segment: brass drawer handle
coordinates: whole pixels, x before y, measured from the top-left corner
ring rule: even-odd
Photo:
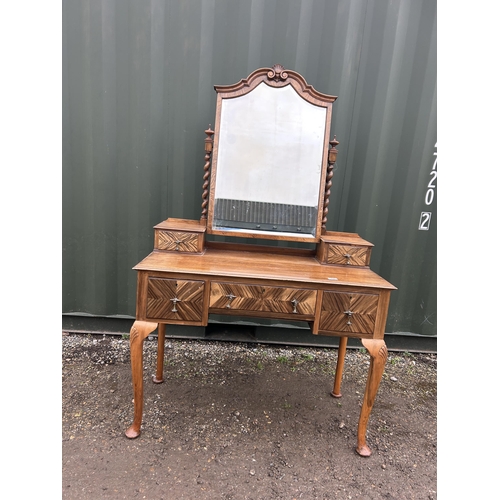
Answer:
[[[349,310],[348,310],[343,313],[348,316],[348,320],[346,324],[346,325],[350,326],[352,324],[350,320],[350,319],[353,314],[353,312]]]
[[[231,303],[234,298],[236,298],[236,296],[231,293],[227,295],[225,295],[229,300],[228,305],[227,303],[226,308],[230,309],[231,307]]]
[[[182,301],[176,297],[172,299],[169,300],[173,302],[173,309],[170,311],[175,313],[178,312],[177,307],[176,309],[176,305],[179,301],[180,302]]]
[[[352,255],[348,254],[350,253],[345,253],[347,254],[344,254],[344,256],[347,260],[346,264],[349,265],[351,264],[350,258],[351,260]]]
[[[293,311],[291,311],[295,314],[299,313],[297,311],[297,306],[299,303],[299,301],[298,300],[294,298],[291,302],[293,305]]]

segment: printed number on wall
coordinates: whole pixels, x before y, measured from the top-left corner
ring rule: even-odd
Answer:
[[[419,225],[419,230],[429,230],[432,213],[430,212],[422,212],[421,215]]]
[[[437,141],[435,145],[436,150],[433,154],[435,158],[430,174],[430,180],[428,183],[424,201],[427,206],[431,205],[435,198],[436,189],[437,171]],[[431,220],[432,212],[421,212],[421,214],[418,229],[421,230],[429,230]]]

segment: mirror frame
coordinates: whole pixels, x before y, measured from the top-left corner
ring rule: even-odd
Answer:
[[[208,208],[207,233],[224,236],[318,243],[325,222],[329,193],[329,188],[325,188],[329,156],[329,142],[332,112],[332,104],[338,97],[321,93],[316,90],[297,72],[290,70],[286,70],[280,65],[275,65],[271,68],[261,68],[254,71],[246,78],[233,85],[214,85],[217,95],[215,125],[210,173],[210,182]],[[290,85],[301,98],[314,105],[326,109],[325,118],[325,127],[318,197],[318,207],[315,230],[315,234],[283,233],[265,230],[227,229],[214,228],[214,214],[215,194],[217,178],[217,165],[220,135],[222,103],[226,99],[231,99],[243,96],[253,91],[262,82],[272,88],[281,88]]]

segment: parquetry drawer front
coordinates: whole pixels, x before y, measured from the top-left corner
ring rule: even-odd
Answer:
[[[314,315],[316,301],[317,291],[313,290],[278,287],[240,284],[212,282],[210,292],[210,300],[209,307],[212,309],[219,309],[232,310],[244,312],[266,312],[277,313],[287,315],[305,315],[310,316]]]
[[[361,238],[355,233],[328,232],[321,236],[317,257],[320,262],[324,264],[355,266],[361,267],[364,266],[369,266],[370,258],[373,244]]]
[[[204,249],[204,238],[206,227],[198,221],[194,221],[182,219],[174,219],[170,218],[155,226],[154,247],[157,250],[176,252],[197,253],[203,253]]]
[[[374,330],[378,304],[378,295],[367,293],[324,292],[321,307],[321,311],[319,329],[322,332],[336,332],[355,333],[361,336],[373,334]]]
[[[161,250],[174,251],[191,252],[193,253],[198,252],[198,241],[199,239],[197,234],[189,233],[185,233],[178,231],[173,231],[157,230],[157,248]]]
[[[191,321],[198,322],[202,320],[203,305],[204,281],[189,281],[170,279],[157,278],[149,277],[147,287],[147,297],[146,314],[148,318],[155,319],[164,319],[182,321]]]
[[[361,247],[337,245],[330,244],[328,247],[326,264],[340,264],[358,266],[363,266],[367,265],[368,247]]]

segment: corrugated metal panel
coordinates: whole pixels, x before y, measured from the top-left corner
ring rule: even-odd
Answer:
[[[436,131],[436,2],[431,0],[307,0],[200,0],[135,2],[131,0],[63,0],[63,313],[129,317],[135,314],[136,273],[130,269],[152,250],[153,226],[168,217],[200,218],[204,131],[215,116],[215,85],[235,83],[256,69],[279,63],[302,74],[318,91],[340,96],[334,106],[332,129],[340,142],[327,229],[356,232],[376,245],[372,255],[372,268],[400,288],[392,296],[387,331],[436,335],[436,196],[428,206],[425,201],[435,159]],[[420,213],[433,212],[429,230],[418,230]]]

